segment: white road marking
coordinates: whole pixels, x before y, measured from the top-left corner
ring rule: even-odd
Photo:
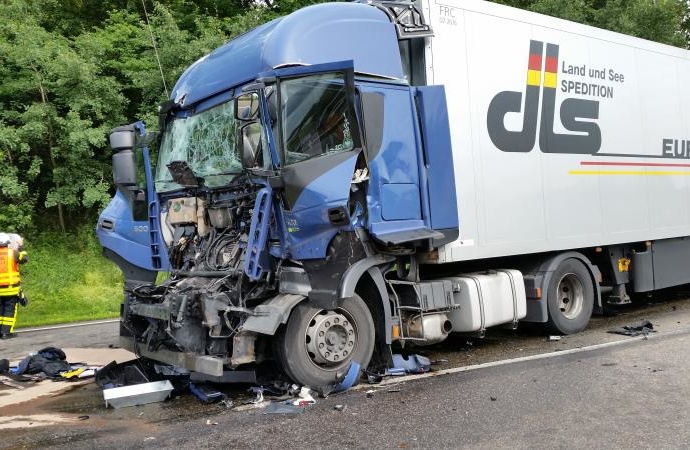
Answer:
[[[371,388],[377,386],[385,386],[402,382],[416,380],[444,375],[471,371],[525,362],[545,359],[559,357],[566,355],[588,352],[606,348],[631,344],[639,341],[657,339],[677,335],[690,333],[690,328],[683,328],[685,329],[661,333],[651,333],[645,336],[627,337],[621,340],[564,350],[496,361],[473,365],[465,366],[433,371],[421,374],[414,374],[402,376],[392,376],[375,385],[372,385],[364,383],[354,387],[354,389]]]

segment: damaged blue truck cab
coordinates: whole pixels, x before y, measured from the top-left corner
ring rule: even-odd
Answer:
[[[430,30],[413,4],[405,4],[406,22],[396,22],[398,4],[333,3],[309,7],[261,26],[229,42],[190,66],[176,83],[169,101],[160,107],[161,130],[155,171],[148,160],[147,134],[142,124],[115,129],[111,137],[117,194],[98,222],[97,232],[106,256],[117,262],[127,277],[122,311],[121,344],[138,355],[232,381],[232,371],[246,371],[265,361],[273,361],[294,381],[320,390],[341,382],[351,367],[387,367],[391,361],[390,343],[406,336],[424,341],[424,330],[402,332],[410,315],[389,292],[391,280],[414,287],[417,267],[414,254],[456,239],[458,227],[450,137],[443,87],[410,84],[421,72],[409,54],[422,51]],[[409,311],[424,312],[415,295],[409,299]],[[145,179],[136,178],[138,151],[143,162]],[[170,275],[163,282],[154,282],[160,271]],[[428,336],[438,341],[443,325]],[[145,216],[134,212],[143,201]]]
[[[359,368],[375,371],[392,366],[391,346],[435,344],[454,332],[481,336],[492,326],[516,327],[521,320],[547,324],[550,333],[571,334],[586,328],[592,314],[611,304],[630,303],[629,292],[644,293],[690,282],[684,263],[690,256],[690,215],[687,206],[690,184],[677,182],[676,161],[666,150],[670,137],[688,132],[682,114],[650,115],[645,111],[670,111],[668,105],[690,105],[690,92],[682,81],[689,77],[690,52],[676,48],[480,0],[441,5],[430,0],[380,1],[312,5],[235,38],[190,66],[160,109],[160,140],[149,135],[141,122],[115,129],[110,137],[117,194],[100,218],[97,231],[105,253],[122,268],[126,278],[121,325],[121,344],[138,355],[204,373],[221,381],[246,381],[262,367],[277,368],[295,382],[326,391],[357,377]],[[614,82],[616,97],[594,97],[559,87],[574,83],[559,58],[591,67],[610,67],[626,81],[600,80],[602,90]],[[158,146],[155,171],[147,157],[151,145]],[[610,171],[611,166],[636,166],[640,171]],[[669,83],[653,83],[663,73]]]

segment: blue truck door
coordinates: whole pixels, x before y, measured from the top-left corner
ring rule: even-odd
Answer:
[[[354,106],[354,73],[352,61],[287,69],[276,73],[278,80],[278,140],[281,156],[281,174],[284,186],[283,193],[283,211],[291,256],[296,259],[309,259],[324,258],[330,241],[339,230],[350,225],[349,199],[351,182],[361,150],[361,138]]]

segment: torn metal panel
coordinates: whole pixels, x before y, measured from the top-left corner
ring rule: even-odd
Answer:
[[[255,315],[248,317],[242,326],[242,331],[259,333],[269,335],[274,335],[280,324],[285,324],[292,309],[306,297],[302,295],[292,294],[280,294],[263,304],[259,305],[255,308]]]
[[[173,389],[172,384],[167,380],[152,382],[108,389],[103,391],[106,407],[110,406],[117,408],[140,405],[157,402],[161,402],[169,397]]]

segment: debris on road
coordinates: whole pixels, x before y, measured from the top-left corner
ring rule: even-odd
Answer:
[[[311,390],[306,387],[302,387],[298,394],[298,398],[292,401],[292,404],[298,406],[302,406],[312,405],[316,403],[316,402],[311,394]]]
[[[266,407],[263,414],[295,414],[304,413],[305,407],[292,404],[285,402],[273,402]]]
[[[116,387],[104,389],[103,393],[106,407],[111,406],[117,408],[141,405],[150,403],[161,402],[167,399],[173,390],[172,384],[167,380],[136,384],[129,386]]]
[[[637,336],[641,335],[645,336],[651,333],[655,333],[657,331],[653,329],[653,324],[649,321],[645,319],[641,319],[638,323],[632,325],[628,325],[608,331],[608,333],[625,335],[628,336]]]
[[[394,367],[387,372],[396,373],[402,370],[406,373],[413,374],[425,373],[431,370],[431,361],[426,357],[417,354],[411,355],[407,355],[393,354],[393,361]]]
[[[341,412],[344,411],[347,407],[347,405],[339,404],[334,406],[334,410]]]
[[[548,337],[548,341],[560,341],[562,337],[558,335],[551,335]]]
[[[222,401],[226,399],[226,395],[222,392],[208,385],[202,384],[189,383],[189,388],[192,394],[197,398],[204,403],[214,403]]]

